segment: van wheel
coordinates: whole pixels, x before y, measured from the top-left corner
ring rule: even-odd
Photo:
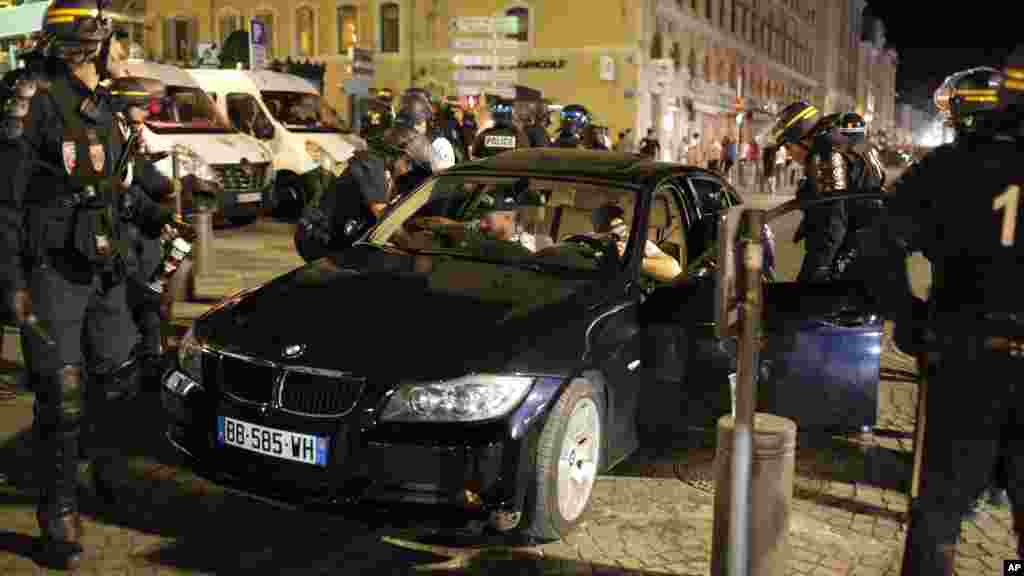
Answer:
[[[549,415],[537,446],[534,484],[526,502],[525,535],[542,541],[559,540],[574,528],[588,508],[602,458],[603,408],[602,396],[589,381],[579,378],[574,380],[561,396]]]

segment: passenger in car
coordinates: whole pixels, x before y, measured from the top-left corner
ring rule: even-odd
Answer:
[[[626,245],[629,235],[629,229],[624,220],[624,210],[620,206],[610,203],[595,209],[592,215],[592,222],[596,233],[600,235],[609,235],[613,234],[618,238],[616,243],[620,256],[624,255]],[[656,280],[663,282],[670,282],[682,273],[682,268],[677,260],[660,249],[655,243],[648,239],[645,243],[643,260],[641,266],[642,273]]]

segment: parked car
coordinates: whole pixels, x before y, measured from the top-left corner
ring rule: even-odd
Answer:
[[[741,201],[727,183],[706,170],[650,161],[634,155],[566,149],[527,149],[451,168],[412,192],[350,249],[305,265],[262,286],[226,300],[196,321],[179,346],[177,366],[166,374],[162,389],[170,442],[221,481],[266,497],[305,502],[347,498],[453,506],[488,520],[492,527],[545,539],[560,538],[582,518],[598,474],[617,465],[638,447],[638,401],[664,384],[652,374],[664,356],[680,367],[671,385],[692,386],[717,399],[731,371],[729,346],[714,338],[711,278],[704,266],[667,284],[645,278],[643,259],[649,240],[686,267],[714,244],[719,212]],[[806,308],[783,308],[781,357],[796,362],[782,377],[810,377],[813,387],[830,387],[819,372],[799,371],[799,362],[818,363],[810,354],[825,345],[840,369],[871,344],[859,329],[805,333]],[[518,200],[521,230],[534,234],[536,251],[479,232],[480,207],[510,195]],[[628,237],[595,234],[594,211],[613,203],[622,211]],[[815,290],[829,313],[827,289],[778,285],[788,304]],[[871,377],[870,370],[838,375],[844,381]],[[660,338],[666,326],[678,336],[673,341]],[[621,257],[615,240],[626,241]]]

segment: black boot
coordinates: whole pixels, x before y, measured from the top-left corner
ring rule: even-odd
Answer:
[[[40,500],[37,510],[37,519],[41,532],[38,550],[38,559],[40,563],[51,568],[65,570],[72,570],[77,568],[81,561],[84,550],[80,542],[83,530],[77,504],[77,488],[76,484],[78,448],[76,434],[66,434],[59,440],[48,443],[56,450],[39,456],[46,456],[49,464],[44,471],[49,473],[41,479],[47,484],[40,492]]]
[[[934,518],[942,518],[946,516],[934,514],[928,516],[915,510],[911,512],[911,517],[907,532],[901,571],[901,576],[954,576],[956,540],[955,535],[951,543],[947,542],[942,533],[953,526],[939,526],[943,521],[936,522]],[[957,534],[959,527],[959,521],[956,525]]]

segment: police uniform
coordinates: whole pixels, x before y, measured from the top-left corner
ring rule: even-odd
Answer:
[[[926,427],[918,498],[912,506],[902,574],[952,576],[954,557],[962,516],[990,481],[1001,443],[1020,557],[1024,556],[1020,536],[1024,526],[1024,424],[1017,412],[1024,403],[1024,382],[1020,375],[1024,360],[1024,309],[1015,280],[1024,270],[1024,236],[1020,223],[1022,203],[1018,202],[1021,187],[1022,137],[1019,110],[1004,115],[1009,130],[1002,129],[965,136],[953,144],[942,145],[905,173],[892,189],[885,215],[865,238],[865,257],[857,268],[896,325],[897,345],[907,353],[927,353]],[[904,257],[918,250],[932,263],[932,290],[927,304],[912,297]]]
[[[500,122],[478,134],[473,145],[473,158],[488,158],[507,151],[529,147],[528,143],[524,134],[509,122]]]
[[[82,455],[96,464],[92,469],[98,488],[107,486],[102,471],[118,454],[101,446],[97,425],[116,422],[107,411],[107,389],[116,387],[116,368],[127,360],[129,351],[117,334],[126,324],[124,280],[127,254],[122,243],[119,209],[122,183],[114,171],[124,144],[103,89],[92,90],[69,73],[65,63],[54,60],[47,86],[28,97],[26,114],[19,119],[19,134],[0,143],[0,164],[11,169],[10,177],[0,182],[0,270],[5,294],[11,294],[16,316],[22,324],[42,327],[24,339],[37,375],[34,431],[39,489],[37,516],[41,528],[43,561],[56,567],[74,567],[82,555],[77,489],[78,459]],[[58,0],[47,7],[45,30],[57,36],[48,49],[57,56],[82,61],[103,59],[102,42],[109,40],[109,20],[80,0]],[[157,173],[152,166],[137,166],[133,176],[143,181]]]

